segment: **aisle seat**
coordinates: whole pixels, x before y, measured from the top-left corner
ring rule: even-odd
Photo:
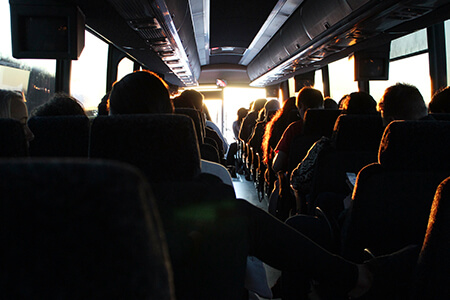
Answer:
[[[358,174],[353,194],[353,206],[351,210],[348,228],[343,238],[343,257],[359,263],[364,259],[364,248],[370,249],[375,256],[390,253],[410,244],[422,244],[431,205],[435,191],[440,182],[450,175],[450,156],[448,152],[450,145],[450,121],[394,121],[387,126],[380,145],[378,163],[371,164],[363,168]]]
[[[197,137],[192,119],[184,115],[153,114],[151,115],[127,115],[99,116],[93,122],[91,130],[90,151],[90,157],[116,160],[126,162],[136,166],[143,171],[150,182],[172,180],[191,180],[200,173],[200,157]]]
[[[28,155],[27,145],[24,130],[22,125],[18,120],[4,118],[0,118],[0,157],[23,157]]]
[[[2,246],[0,281],[2,299],[161,299],[170,300],[175,299],[167,247],[153,196],[142,174],[129,165],[103,161],[39,159],[13,160],[0,160],[0,191],[2,208],[0,234]]]
[[[34,135],[34,139],[30,143],[30,156],[35,157],[82,157],[87,158],[88,154],[89,133],[90,127],[89,119],[84,116],[51,116],[47,117],[32,117],[28,122],[28,126]]]

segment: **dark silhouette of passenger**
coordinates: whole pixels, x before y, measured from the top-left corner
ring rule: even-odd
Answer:
[[[243,121],[240,129],[239,138],[245,143],[247,143],[253,131],[254,126],[256,125],[256,121],[258,117],[259,111],[264,108],[264,106],[267,101],[266,99],[257,99],[253,104],[251,111],[249,112]]]
[[[24,96],[22,93],[13,91],[3,90],[0,89],[0,118],[7,118],[14,119],[18,121],[22,124],[25,136],[27,143],[34,139],[34,136],[27,124],[28,118],[28,111],[25,103],[26,101]]]
[[[275,173],[287,170],[289,152],[292,140],[297,136],[301,134],[303,126],[303,122],[305,114],[308,109],[323,109],[323,102],[324,102],[322,94],[319,90],[314,89],[311,87],[305,87],[300,90],[296,100],[296,105],[302,118],[302,120],[293,123],[288,126],[284,132],[274,151],[276,156],[274,157],[272,167]]]
[[[331,254],[300,233],[280,222],[267,213],[244,200],[237,200],[237,217],[242,217],[245,221],[248,233],[246,240],[241,242],[248,244],[248,253],[281,270],[303,270],[306,276],[325,284],[337,294],[344,295],[348,294],[355,296],[363,294],[371,285],[371,275],[366,266],[353,264],[336,255]],[[110,114],[143,113],[169,113],[173,110],[166,84],[155,74],[145,71],[131,73],[114,85],[110,98]]]
[[[265,181],[268,189],[270,192],[273,188],[273,184],[275,180],[275,174],[272,169],[272,162],[274,155],[274,150],[285,130],[292,122],[297,121],[301,119],[298,115],[298,110],[295,103],[297,98],[291,97],[284,102],[283,107],[279,110],[277,112],[271,120],[267,123],[263,138],[262,147],[263,158],[263,162],[266,168],[265,173]]]
[[[345,114],[373,114],[377,113],[377,104],[371,95],[365,92],[355,92],[348,95],[343,99],[341,108]]]
[[[441,89],[434,94],[429,104],[429,113],[450,113],[450,87],[446,87],[446,88]]]
[[[67,94],[63,93],[57,93],[47,102],[37,107],[31,112],[31,116],[56,116],[75,115],[79,115],[86,116],[85,110],[80,102],[71,96]]]
[[[398,83],[387,88],[382,98],[378,104],[378,109],[380,112],[383,120],[383,124],[386,126],[391,122],[395,120],[418,120],[427,118],[428,112],[425,102],[419,90],[413,85],[402,83]]]
[[[261,116],[261,120],[259,120],[255,126],[252,134],[248,142],[251,147],[259,153],[262,154],[262,141],[264,134],[265,128],[268,122],[273,118],[276,113],[280,108],[280,102],[277,100],[271,100],[266,103],[264,107],[260,112]]]
[[[338,105],[335,100],[329,97],[325,97],[324,102],[324,109],[338,109]]]

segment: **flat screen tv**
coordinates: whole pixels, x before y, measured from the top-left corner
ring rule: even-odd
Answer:
[[[13,57],[18,58],[66,59],[76,60],[80,55],[84,47],[85,17],[78,7],[73,5],[46,5],[44,4],[36,5],[10,4],[11,20],[12,46]]]

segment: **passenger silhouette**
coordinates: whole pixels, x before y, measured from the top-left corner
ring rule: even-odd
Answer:
[[[27,124],[28,118],[28,111],[25,103],[25,99],[23,94],[18,92],[3,90],[0,89],[0,117],[14,119],[18,121],[22,124],[25,136],[27,143],[34,139],[34,136]]]
[[[86,116],[86,113],[82,105],[78,100],[71,96],[67,94],[63,93],[57,93],[47,102],[33,109],[30,115],[33,116],[58,116],[77,115]]]
[[[429,104],[429,113],[450,113],[450,87],[446,87],[436,92],[433,96]]]

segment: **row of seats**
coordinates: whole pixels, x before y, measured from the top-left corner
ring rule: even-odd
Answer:
[[[246,227],[236,219],[233,211],[236,201],[233,188],[222,183],[219,179],[201,173],[198,137],[191,118],[183,115],[128,115],[105,116],[95,118],[90,125],[88,120],[71,117],[34,118],[30,119],[30,128],[35,130],[35,145],[42,142],[40,156],[77,156],[72,152],[65,152],[78,148],[83,150],[76,153],[94,167],[103,164],[110,165],[103,160],[125,162],[137,167],[150,184],[156,207],[148,205],[143,209],[158,210],[161,218],[161,225],[166,237],[173,274],[177,299],[240,299],[244,293],[243,284],[244,280],[247,250],[242,242]],[[65,176],[54,175],[52,181],[41,185],[42,191],[48,186],[63,186],[54,193],[61,192],[59,197],[49,201],[64,201],[67,194],[79,185],[81,190],[73,193],[74,197],[84,197],[83,201],[93,201],[98,197],[104,199],[103,192],[108,186],[97,186],[93,174],[85,179],[72,181]],[[111,180],[112,189],[104,194],[108,197],[115,198],[114,191],[124,185],[131,185],[125,177],[122,183],[118,174],[116,179]],[[44,134],[35,129],[42,124],[46,124],[48,132]],[[96,175],[105,181],[109,181],[109,176],[100,172]],[[66,204],[66,217],[76,202]],[[97,208],[98,214],[109,211],[99,204]],[[98,235],[103,234],[101,228],[97,227],[91,229]],[[33,192],[40,197],[47,197],[36,188]],[[75,221],[72,225],[76,230],[79,220],[68,219]],[[133,216],[129,216],[118,223],[132,220]],[[36,148],[32,150],[30,145],[30,152],[37,156]],[[118,197],[125,201],[123,195],[118,192]],[[27,191],[29,183],[23,183]],[[65,166],[55,168],[59,171]],[[131,298],[150,298],[137,296]],[[84,132],[84,136],[76,131]],[[97,163],[97,158],[103,161]],[[74,171],[73,176],[79,176]],[[10,237],[12,243],[15,237]],[[152,299],[166,299],[156,297]]]
[[[168,258],[167,246],[155,201],[147,182],[138,170],[124,164],[91,160],[10,160],[0,160],[0,188],[2,208],[0,234],[3,245],[0,260],[2,267],[0,274],[3,298],[12,299],[22,298],[69,299],[92,298],[175,299],[171,271],[171,264]],[[415,293],[413,299],[446,299],[450,296],[449,281],[450,260],[448,256],[450,235],[449,225],[450,201],[450,176],[437,187],[428,223],[428,229],[417,266]],[[229,282],[214,266],[198,265],[211,275],[207,280],[199,283],[194,287],[207,290],[216,276]],[[214,289],[215,294],[203,294],[198,298],[178,297],[178,299],[241,299],[237,298],[224,298],[219,296],[235,286],[227,286],[225,290]],[[179,211],[186,221],[193,212],[189,211]],[[233,244],[226,250],[233,253]],[[198,280],[195,273],[190,275]]]

